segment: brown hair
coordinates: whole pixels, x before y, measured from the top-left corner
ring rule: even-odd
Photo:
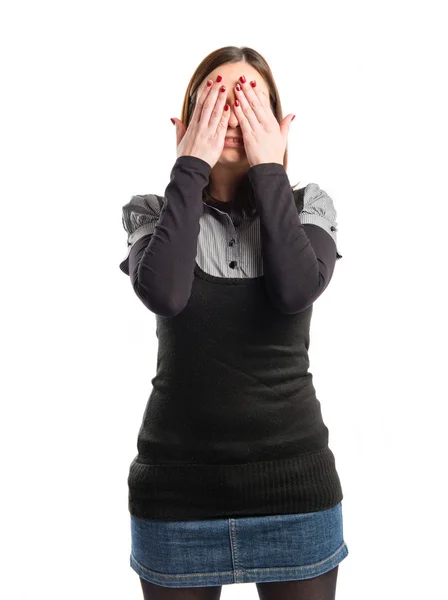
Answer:
[[[265,81],[270,91],[270,102],[271,108],[278,122],[282,122],[283,116],[279,93],[270,68],[265,59],[256,51],[248,47],[225,46],[212,52],[202,60],[194,72],[186,89],[180,118],[187,129],[196,103],[198,88],[211,71],[225,63],[247,62],[258,71]],[[239,209],[253,217],[256,213],[256,207],[251,186],[247,177],[244,177],[237,196]],[[286,172],[288,161],[288,151],[286,147],[283,164]],[[207,186],[204,190],[203,197],[210,198]],[[290,188],[295,189],[298,184]]]

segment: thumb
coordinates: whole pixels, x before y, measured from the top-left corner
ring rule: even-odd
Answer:
[[[291,123],[295,117],[295,115],[291,114],[290,114],[282,120],[280,127],[281,132],[284,137],[287,137],[290,129]]]
[[[185,134],[186,130],[186,128],[184,124],[179,119],[175,118],[171,118],[172,123],[175,125],[176,129],[176,145],[180,145],[179,144]]]

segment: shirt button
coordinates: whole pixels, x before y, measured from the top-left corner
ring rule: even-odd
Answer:
[[[229,264],[229,265],[232,269],[236,267],[237,263],[236,261],[231,261]]]
[[[337,231],[337,228],[335,226],[331,226],[331,230],[333,231]]]

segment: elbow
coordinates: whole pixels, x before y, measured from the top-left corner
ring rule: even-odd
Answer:
[[[272,304],[282,313],[288,315],[293,315],[302,312],[312,305],[314,298],[303,294],[303,290],[294,294],[291,291],[282,293],[277,289],[270,289],[268,292]]]
[[[312,290],[310,290],[304,295],[303,290],[294,296],[292,295],[288,298],[284,298],[278,303],[278,307],[284,314],[293,315],[304,311],[311,307],[314,303],[322,294],[328,285],[322,277],[320,277],[318,286]]]
[[[269,294],[272,302],[281,313],[288,315],[293,315],[304,311],[312,305],[317,295],[315,290],[308,289],[307,290],[303,284],[296,286],[293,290],[291,286],[286,287],[277,285],[273,290],[272,286],[269,290]]]
[[[158,289],[154,289],[154,293],[149,293],[148,290],[142,289],[138,282],[132,287],[137,296],[147,309],[158,316],[167,317],[176,317],[185,307],[186,303],[180,301],[180,299],[172,296],[167,298],[158,293]]]
[[[329,284],[329,279],[319,271],[317,281],[313,286],[311,279],[306,280],[306,283],[302,283],[293,290],[288,287],[288,289],[276,294],[276,305],[279,310],[285,314],[292,315],[297,314],[306,310],[314,304]]]
[[[281,313],[288,315],[292,315],[297,314],[304,311],[310,307],[313,303],[314,299],[312,298],[300,296],[301,297],[282,300],[281,302],[277,301],[276,306]]]

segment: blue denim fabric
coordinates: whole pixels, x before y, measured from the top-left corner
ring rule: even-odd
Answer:
[[[342,503],[329,509],[309,513],[260,516],[240,518],[226,518],[186,521],[167,521],[140,519],[131,515],[131,529],[132,549],[130,557],[130,565],[139,576],[155,584],[167,587],[194,587],[215,586],[237,583],[285,581],[316,577],[336,567],[348,554],[348,548],[343,537]]]

